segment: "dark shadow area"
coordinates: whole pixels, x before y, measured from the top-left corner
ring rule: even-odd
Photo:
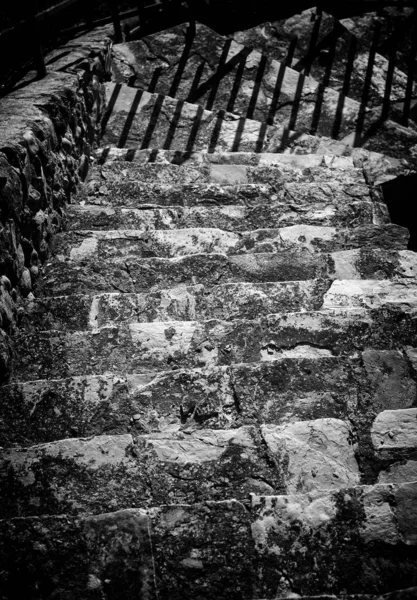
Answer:
[[[417,175],[411,175],[409,176],[401,176],[382,185],[383,196],[393,223],[408,228],[410,235],[408,250],[417,251]]]
[[[409,121],[411,108],[411,103],[413,91],[416,68],[417,46],[417,10],[413,15],[412,44],[407,67],[407,81],[406,92],[403,111],[402,125],[407,126]]]

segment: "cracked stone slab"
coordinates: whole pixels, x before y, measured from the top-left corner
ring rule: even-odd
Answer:
[[[256,582],[253,565],[254,545],[251,535],[249,512],[241,503],[232,500],[189,505],[165,505],[147,510],[133,508],[99,515],[79,517],[68,514],[62,516],[12,519],[0,523],[1,536],[0,555],[3,589],[22,591],[22,597],[31,597],[44,587],[61,596],[93,599],[98,593],[109,600],[120,595],[122,589],[125,600],[151,600],[172,597],[172,589],[178,593],[177,598],[195,598],[204,585],[204,597],[214,596],[220,600],[229,600],[238,586],[244,599],[250,599]],[[13,564],[10,559],[10,547],[14,547]],[[21,565],[17,573],[14,563]]]
[[[295,489],[301,492],[337,489],[359,483],[359,472],[350,438],[351,434],[345,423],[336,419],[320,419],[300,424],[262,427],[260,432],[252,427],[223,430],[207,430],[188,432],[153,433],[134,438],[130,435],[107,436],[79,439],[68,439],[23,449],[16,448],[3,450],[0,471],[5,493],[2,503],[2,517],[25,516],[66,513],[101,513],[117,508],[154,506],[168,501],[172,503],[192,503],[210,500],[247,499],[250,493],[288,493]],[[304,463],[306,455],[315,456],[314,468],[321,464],[321,468],[311,475]],[[323,471],[326,463],[333,475],[326,476]]]
[[[372,438],[372,442],[376,452],[382,458],[391,458],[404,459],[416,454],[417,448],[417,408],[407,408],[409,409],[386,410],[378,414],[372,426],[371,434]]]
[[[213,253],[222,253],[228,255],[274,252],[304,248],[311,252],[334,252],[359,248],[377,248],[399,250],[406,250],[409,237],[408,229],[394,224],[382,224],[343,229],[321,226],[299,225],[270,229],[258,229],[241,233],[212,228],[195,228],[168,230],[103,230],[94,231],[83,230],[59,234],[55,236],[51,249],[56,258],[63,262],[69,259],[74,264],[99,258],[105,261],[121,258],[128,260],[132,258],[174,258],[192,254]]]
[[[350,593],[360,593],[365,589],[383,593],[401,570],[404,587],[416,585],[416,574],[413,567],[415,552],[415,527],[412,523],[415,507],[410,510],[417,491],[415,482],[396,485],[381,485],[356,487],[323,494],[289,494],[285,496],[252,496],[253,516],[252,533],[263,570],[259,572],[261,596],[269,597],[276,592],[277,582],[296,587],[303,594],[308,595],[337,593],[341,588]],[[281,575],[283,569],[286,573],[284,581]]]
[[[381,411],[412,407],[416,393],[416,378],[403,354],[399,351],[367,350],[357,357],[345,356],[337,357],[283,358],[270,362],[240,364],[202,369],[187,369],[139,374],[111,373],[52,380],[39,380],[5,386],[0,391],[2,414],[0,445],[5,446],[47,442],[74,436],[84,437],[89,435],[164,432],[208,428],[214,429],[266,423],[279,425],[294,422],[321,418],[354,419],[357,424],[364,422],[359,432],[367,441],[376,415]],[[374,450],[369,448],[370,455],[374,457]]]
[[[12,597],[16,593],[26,598],[35,597],[39,590],[46,590],[57,597],[67,597],[91,599],[99,593],[102,597],[111,598],[122,588],[127,599],[151,597],[155,591],[152,558],[152,544],[149,534],[151,528],[149,516],[142,509],[130,509],[101,515],[79,517],[69,514],[53,517],[46,516],[33,518],[4,520],[0,521],[0,561],[2,577],[2,590],[6,597]]]
[[[141,209],[163,207],[194,207],[201,206],[220,207],[233,205],[255,208],[259,205],[268,205],[272,207],[283,202],[290,207],[294,205],[313,204],[318,202],[340,206],[353,202],[373,201],[375,194],[371,195],[369,187],[362,183],[346,182],[342,179],[325,182],[315,182],[307,174],[303,181],[283,183],[271,176],[270,183],[258,184],[253,183],[230,185],[217,183],[176,185],[167,183],[157,184],[146,184],[137,180],[115,179],[92,181],[83,196],[81,196],[80,203],[93,204],[104,207],[137,208]]]
[[[204,285],[208,287],[222,283],[296,281],[321,278],[333,280],[394,279],[409,281],[417,277],[417,254],[411,251],[372,249],[349,250],[331,253],[312,253],[305,247],[295,250],[282,250],[278,252],[247,254],[227,256],[223,254],[193,254],[173,259],[155,258],[114,258],[110,261],[103,261],[98,256],[75,263],[67,260],[51,259],[43,265],[43,277],[38,279],[35,292],[37,296],[59,296],[73,294],[93,294],[105,292],[141,293],[185,285]]]
[[[13,365],[13,380],[17,381],[85,375],[100,374],[116,370],[128,373],[142,373],[170,368],[192,368],[256,362],[267,362],[286,357],[306,358],[349,354],[370,347],[377,349],[398,349],[414,344],[416,332],[416,314],[385,308],[381,310],[349,309],[335,309],[324,312],[306,312],[268,315],[255,320],[237,319],[231,322],[213,319],[208,321],[169,321],[145,323],[125,323],[84,332],[49,331],[16,335],[16,354]]]
[[[304,224],[305,225],[339,227],[343,228],[379,224],[385,224],[390,221],[388,211],[384,204],[365,201],[347,201],[341,205],[330,201],[303,206],[288,205],[283,202],[257,205],[251,208],[240,205],[213,206],[209,207],[199,206],[188,208],[177,207],[165,208],[124,208],[95,205],[73,205],[68,212],[69,221],[68,230],[129,229],[135,230],[146,229],[168,230],[172,229],[208,227],[239,232],[243,232],[250,228],[254,229],[265,228],[271,225],[282,227]]]
[[[404,310],[414,310],[417,306],[417,281],[396,281],[382,280],[378,281],[372,280],[354,280],[352,281],[344,280],[333,281],[323,300],[322,309],[337,307],[361,307],[376,308],[384,306],[397,306]]]
[[[180,286],[147,294],[123,294],[119,292],[90,296],[73,295],[69,296],[45,298],[26,301],[26,311],[19,327],[28,331],[53,329],[78,331],[98,328],[125,322],[179,321],[204,320],[212,318],[231,320],[235,318],[247,318],[252,319],[272,313],[297,312],[304,310],[317,310],[321,308],[324,297],[331,283],[325,280],[306,280],[308,281],[265,283],[238,283],[222,284],[209,288],[202,285],[194,286]]]

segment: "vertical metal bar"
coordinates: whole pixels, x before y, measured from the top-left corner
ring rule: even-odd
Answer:
[[[122,42],[122,34],[120,18],[119,13],[119,9],[117,0],[109,0],[109,1],[114,29],[115,42]]]
[[[93,5],[92,0],[81,0],[83,1],[84,9],[84,16],[85,20],[88,30],[91,30],[93,27]]]

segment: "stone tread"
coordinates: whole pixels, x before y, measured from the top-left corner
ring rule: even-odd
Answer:
[[[365,447],[370,443],[370,431],[376,415],[386,412],[401,414],[401,410],[413,408],[417,385],[417,351],[408,345],[404,351],[368,349],[355,355],[296,357],[278,358],[272,361],[203,368],[169,370],[160,372],[134,373],[112,372],[101,375],[83,375],[61,379],[45,379],[11,384],[0,389],[3,419],[0,425],[0,444],[4,447],[16,445],[24,446],[78,436],[130,433],[174,432],[198,429],[222,429],[267,423],[281,425],[297,421],[331,418],[353,421]],[[375,477],[373,470],[365,475],[372,481]],[[408,470],[404,464],[397,472]],[[393,435],[390,444],[396,440]]]
[[[394,279],[408,281],[417,276],[417,258],[415,253],[407,250],[361,249],[329,253],[312,253],[306,248],[268,253],[245,254],[228,256],[224,254],[195,254],[174,258],[114,258],[110,261],[103,261],[98,255],[78,261],[72,261],[67,258],[49,260],[43,267],[43,277],[38,279],[37,292],[38,297],[78,294],[92,294],[104,292],[143,293],[185,285],[204,285],[208,287],[222,283],[296,281],[322,278],[331,280]]]
[[[69,260],[75,264],[96,258],[110,262],[114,259],[161,258],[172,258],[196,254],[213,254],[221,253],[227,255],[252,254],[305,249],[312,253],[335,252],[356,249],[367,249],[406,250],[409,238],[409,231],[404,227],[389,223],[381,225],[369,225],[353,228],[340,228],[321,226],[297,225],[279,228],[256,229],[252,231],[234,232],[213,228],[201,227],[170,230],[82,230],[57,234],[51,246],[52,252],[60,261]]]
[[[417,324],[414,311],[398,307],[384,307],[377,309],[353,308],[337,308],[324,311],[274,314],[252,320],[248,319],[193,321],[164,321],[147,323],[127,322],[88,331],[64,332],[57,330],[16,335],[16,356],[12,378],[15,382],[37,379],[99,374],[117,370],[127,373],[144,373],[151,370],[203,367],[274,360],[285,356],[304,357],[349,354],[370,347],[381,349],[400,349],[414,344]]]
[[[68,211],[69,220],[67,230],[88,229],[92,230],[105,229],[167,229],[208,227],[244,233],[249,228],[254,229],[265,228],[271,225],[284,227],[303,224],[317,226],[343,227],[344,228],[377,224],[386,224],[390,222],[386,206],[380,203],[355,200],[341,204],[332,201],[302,206],[298,205],[289,205],[284,203],[264,204],[248,207],[240,205],[180,207],[176,206],[168,208],[124,208],[108,206],[101,206],[96,204],[71,206]]]
[[[100,515],[71,515],[18,518],[1,521],[0,551],[5,568],[2,573],[5,589],[22,591],[23,597],[29,597],[43,585],[55,591],[66,590],[74,597],[92,597],[90,592],[105,589],[113,595],[123,588],[127,600],[137,599],[138,580],[149,597],[172,598],[172,590],[176,590],[175,600],[185,597],[199,597],[202,584],[220,600],[230,600],[238,587],[243,600],[276,597],[278,581],[286,593],[295,587],[304,596],[339,594],[340,589],[351,594],[360,593],[363,600],[412,600],[415,589],[386,594],[387,589],[398,589],[397,576],[401,568],[404,588],[416,586],[415,559],[415,526],[412,520],[417,492],[415,484],[359,486],[317,494],[291,494],[287,496],[253,496],[251,512],[237,500],[174,505],[170,503],[148,509],[132,508]],[[321,560],[305,560],[304,544],[313,532],[314,554]],[[386,537],[382,539],[373,519],[375,510]],[[14,560],[21,566],[17,574],[10,561],[11,546]],[[271,561],[269,538],[273,535],[273,557]],[[45,546],[50,550],[49,560],[45,561]],[[362,597],[363,589],[373,591]]]
[[[130,294],[115,292],[108,294],[59,296],[26,301],[24,316],[19,329],[28,331],[53,329],[71,331],[88,330],[130,321],[143,322],[181,320],[206,320],[210,318],[232,320],[236,318],[254,319],[267,314],[331,309],[336,307],[351,308],[365,307],[369,308],[400,307],[406,310],[417,309],[417,283],[413,281],[371,280],[350,281],[346,280],[314,280],[267,283],[235,283],[221,284],[208,288],[203,285],[184,286],[142,294]]]

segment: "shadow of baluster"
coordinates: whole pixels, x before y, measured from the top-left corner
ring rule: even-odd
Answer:
[[[215,100],[220,83],[221,79],[221,74],[223,70],[226,63],[227,56],[231,46],[232,41],[231,39],[227,39],[223,47],[222,53],[220,58],[215,77],[213,78],[213,82],[210,91],[208,99],[206,105],[206,110],[212,110]]]
[[[169,150],[173,141],[178,124],[181,117],[181,113],[184,105],[184,101],[177,101],[177,105],[176,105],[173,117],[170,124],[166,139],[162,147],[165,150]]]
[[[411,108],[411,101],[413,93],[414,83],[414,77],[416,69],[417,45],[417,9],[413,15],[414,21],[412,29],[412,44],[408,63],[407,76],[407,80],[405,98],[402,119],[402,123],[404,126],[408,126]]]
[[[188,28],[187,29],[184,48],[170,89],[168,95],[172,97],[176,97],[180,82],[182,77],[188,60],[195,35],[195,30]]]
[[[375,62],[375,57],[380,35],[381,25],[378,20],[375,25],[372,41],[368,57],[368,63],[365,75],[364,83],[355,131],[354,142],[354,147],[359,147],[363,143],[362,136],[366,117],[367,107],[371,87],[373,71]]]
[[[141,149],[147,149],[151,142],[152,137],[156,129],[158,123],[158,119],[164,102],[165,97],[161,94],[158,94],[157,98],[154,105],[144,137],[141,145]]]
[[[341,93],[340,91],[331,137],[337,139],[339,135],[342,123],[343,117],[345,98],[349,96],[352,73],[353,73],[353,67],[356,54],[357,44],[357,38],[351,34],[349,36],[349,47],[343,83]]]
[[[258,99],[261,86],[267,63],[267,57],[262,54],[259,64],[254,85],[251,97],[247,111],[246,118],[250,119],[254,119],[254,113]]]
[[[340,29],[340,24],[335,19],[329,49],[329,53],[327,56],[327,62],[322,80],[319,84],[314,111],[312,118],[312,122],[310,130],[310,135],[316,135],[319,125],[326,89],[329,87],[335,54],[338,40],[338,36]]]
[[[276,84],[274,90],[273,96],[271,102],[267,119],[267,123],[270,125],[274,125],[274,117],[277,110],[278,105],[283,83],[285,76],[285,72],[287,67],[291,66],[298,39],[297,38],[293,38],[290,43],[287,55],[283,62],[281,62],[278,72]]]
[[[196,114],[190,134],[186,147],[185,152],[190,153],[192,152],[194,147],[201,124],[202,119],[204,112],[203,106],[198,105]]]
[[[117,146],[119,148],[123,148],[126,143],[135,117],[143,94],[143,90],[137,90],[122,131]]]

